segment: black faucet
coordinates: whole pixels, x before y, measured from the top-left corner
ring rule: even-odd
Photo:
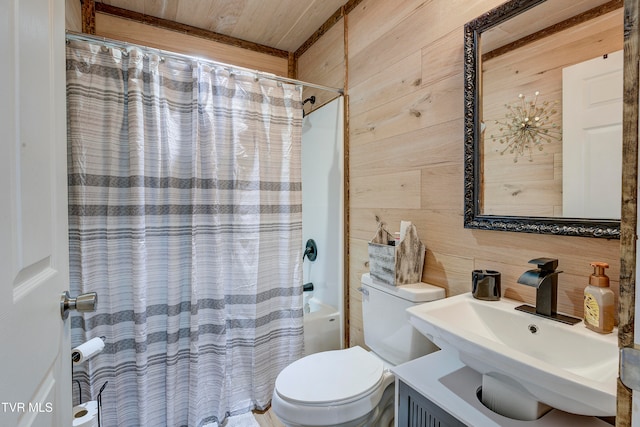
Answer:
[[[529,263],[537,265],[538,268],[527,271],[521,275],[517,282],[524,285],[531,286],[536,288],[536,306],[524,305],[516,307],[516,310],[523,311],[543,317],[569,324],[574,324],[580,322],[580,319],[569,316],[562,315],[557,313],[557,301],[558,275],[562,271],[556,271],[558,264],[558,260],[550,258],[537,258],[529,261]]]
[[[557,291],[558,275],[562,271],[555,271],[558,265],[558,260],[549,258],[539,258],[528,261],[531,264],[536,264],[538,268],[527,271],[521,275],[517,282],[526,285],[536,287],[536,313],[545,316],[551,316],[557,312]]]

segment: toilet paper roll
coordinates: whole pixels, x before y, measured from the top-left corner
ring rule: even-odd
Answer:
[[[102,351],[104,347],[104,342],[101,338],[97,337],[88,341],[73,349],[71,353],[73,364],[79,364],[92,357]]]
[[[72,427],[98,427],[98,406],[97,401],[90,401],[73,407],[73,418]]]

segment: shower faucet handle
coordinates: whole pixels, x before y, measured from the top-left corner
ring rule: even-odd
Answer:
[[[308,239],[306,243],[306,246],[303,255],[303,262],[305,257],[307,257],[310,261],[314,261],[316,260],[318,251],[317,250],[317,246],[314,240],[312,239]]]

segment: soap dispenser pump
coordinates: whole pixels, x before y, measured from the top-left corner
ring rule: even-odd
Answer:
[[[589,284],[584,291],[584,322],[587,328],[603,334],[612,332],[615,320],[615,307],[614,303],[615,297],[613,292],[609,287],[609,279],[605,274],[605,269],[609,267],[608,263],[600,262],[592,262],[591,265],[595,270],[589,279]]]

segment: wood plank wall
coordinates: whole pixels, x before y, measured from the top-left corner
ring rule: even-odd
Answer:
[[[344,19],[341,19],[333,26],[302,55],[297,60],[297,78],[304,81],[335,88],[343,88],[345,68],[344,55]],[[338,93],[306,87],[303,91],[303,100],[311,96],[317,97],[314,105],[305,104],[305,112],[309,113],[337,97]]]
[[[614,292],[618,293],[620,246],[618,240],[610,240],[463,229],[463,27],[465,23],[501,4],[504,0],[410,0],[399,2],[380,0],[363,0],[348,16],[348,84],[350,204],[349,209],[349,333],[351,345],[363,345],[360,293],[356,291],[362,274],[368,271],[367,241],[374,235],[378,221],[384,221],[392,232],[397,231],[401,220],[413,221],[428,251],[422,280],[444,287],[449,296],[470,291],[471,270],[485,268],[495,269],[502,272],[503,295],[530,303],[535,303],[535,289],[515,283],[520,274],[531,267],[528,260],[541,256],[558,258],[561,273],[559,284],[559,311],[582,317],[582,294],[591,273],[590,261],[604,261],[610,264],[609,274]],[[336,36],[318,42],[328,44],[324,48],[305,52],[299,59],[306,67],[298,70],[298,79],[310,81],[310,71],[331,61],[335,76],[323,76],[320,84],[339,80],[340,68],[330,53],[344,48]]]
[[[286,77],[288,76],[288,59],[225,44],[181,33],[102,13],[96,13],[96,35],[174,52],[199,56],[217,61],[251,69],[263,71]]]
[[[82,32],[82,20],[81,5],[80,1],[76,0],[65,0],[65,26],[66,30],[77,32]]]
[[[276,56],[214,41],[165,29],[120,17],[98,12],[95,16],[95,35],[180,53],[194,55],[255,70],[267,72],[286,77],[289,77],[289,58]],[[82,32],[82,21],[81,2],[77,0],[65,0],[66,6],[66,29],[75,32]]]
[[[618,315],[619,320],[618,347],[633,347],[638,340],[635,328],[636,304],[636,295],[638,220],[638,166],[639,104],[638,99],[640,70],[638,66],[640,62],[640,5],[637,1],[624,0],[624,83],[623,136],[622,193],[621,254]],[[635,404],[633,397],[638,394],[624,385],[619,376],[617,390],[617,407],[616,426],[630,426],[633,416]]]

